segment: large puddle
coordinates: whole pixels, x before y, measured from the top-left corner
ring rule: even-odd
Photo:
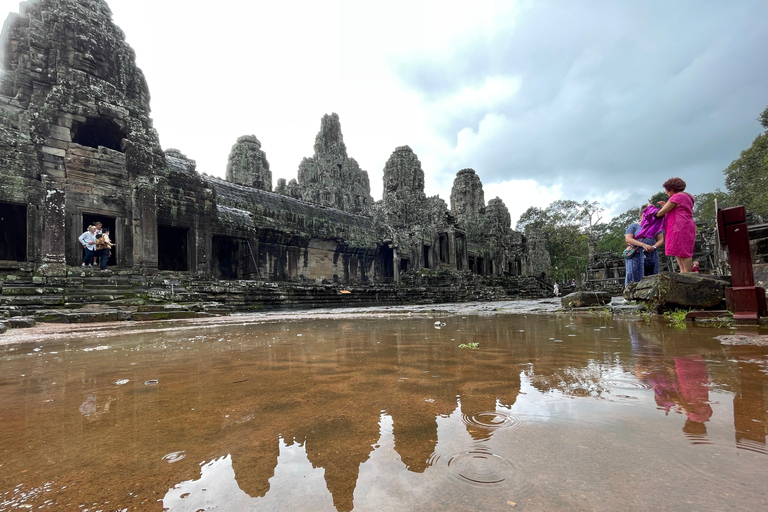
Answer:
[[[723,346],[712,337],[732,331],[713,328],[674,330],[661,324],[596,317],[506,315],[376,319],[306,320],[215,327],[0,347],[0,510],[333,511],[570,510],[767,510],[768,348]]]

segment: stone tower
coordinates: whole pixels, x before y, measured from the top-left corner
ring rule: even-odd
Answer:
[[[473,169],[464,169],[458,172],[454,181],[451,193],[451,210],[458,216],[478,214],[481,213],[485,206],[484,194],[482,182]]]
[[[426,198],[424,191],[424,174],[419,159],[409,146],[403,146],[395,149],[385,165],[383,176],[383,202],[390,223],[400,226],[410,225],[415,223],[424,222],[423,209]]]
[[[267,191],[272,191],[272,176],[265,152],[261,150],[261,142],[253,135],[247,135],[239,138],[233,146],[229,156],[226,172],[226,179],[233,183],[248,186]]]
[[[0,202],[27,204],[36,207],[27,210],[30,234],[45,232],[45,236],[30,236],[26,259],[41,263],[40,273],[51,275],[63,272],[65,263],[76,264],[82,256],[79,245],[67,243],[79,236],[90,215],[114,223],[119,262],[149,273],[157,268],[157,182],[153,177],[166,171],[166,160],[150,118],[149,91],[143,74],[136,64],[134,50],[126,43],[124,33],[113,23],[110,9],[104,0],[35,0],[21,3],[19,14],[11,14],[4,25],[1,39],[3,76],[0,80],[0,118],[6,120],[0,138]]]
[[[338,115],[335,113],[322,117],[320,130],[316,137],[313,157],[303,159],[298,169],[298,186],[301,199],[346,211],[356,213],[360,212],[373,202],[370,192],[370,184],[367,172],[361,169],[354,159],[348,157],[342,134]]]
[[[511,214],[501,198],[497,197],[488,201],[485,213],[487,221],[490,236],[508,236],[511,231]]]

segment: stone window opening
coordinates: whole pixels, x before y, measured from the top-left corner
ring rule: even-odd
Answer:
[[[424,263],[423,267],[426,269],[432,268],[430,266],[430,260],[429,256],[430,250],[430,246],[424,245],[423,248],[423,255]]]
[[[189,229],[177,227],[158,225],[158,269],[170,271],[186,271],[189,269],[188,258],[188,237]]]
[[[112,243],[116,245],[113,249],[108,261],[108,266],[112,267],[117,265],[117,247],[116,218],[97,214],[83,214],[83,228],[81,232],[82,233],[86,231],[90,225],[95,225],[96,222],[102,222],[102,232],[105,228],[110,230],[109,236]],[[82,251],[78,251],[79,257],[78,259],[82,258]],[[76,239],[75,242],[79,247],[79,243]]]
[[[476,273],[480,275],[485,275],[484,260],[482,257],[478,257],[476,261],[477,261],[477,271]]]
[[[0,203],[0,260],[13,261],[27,261],[27,206],[7,203]]]
[[[410,260],[406,258],[404,258],[400,260],[400,271],[402,272],[406,272],[409,270],[410,266]]]
[[[109,119],[99,118],[89,118],[83,123],[73,122],[72,133],[72,142],[92,148],[97,148],[100,146],[123,153],[122,145],[122,141],[127,135],[115,122]]]

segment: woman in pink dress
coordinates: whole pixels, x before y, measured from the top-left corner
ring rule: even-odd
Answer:
[[[666,181],[663,186],[669,198],[668,202],[659,202],[663,207],[656,213],[656,217],[664,217],[665,254],[669,256],[675,256],[681,273],[691,272],[696,227],[693,218],[694,197],[685,192],[686,184],[682,179],[675,177]]]

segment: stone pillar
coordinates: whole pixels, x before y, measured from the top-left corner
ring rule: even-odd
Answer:
[[[156,275],[158,270],[157,209],[156,189],[148,177],[140,177],[135,180],[132,197],[133,207],[133,233],[134,237],[133,256],[134,268],[139,272],[146,275]]]
[[[456,242],[456,236],[455,231],[452,227],[448,232],[448,238],[449,252],[448,256],[451,267],[455,271],[457,268]]]
[[[400,259],[398,255],[398,251],[397,247],[393,247],[393,275],[395,284],[400,284],[400,265],[399,261]]]
[[[66,276],[66,230],[65,185],[64,180],[56,179],[44,174],[41,178],[45,188],[45,196],[43,200],[43,210],[42,219],[43,233],[41,237],[41,264],[38,268],[38,273],[44,276]],[[29,236],[35,236],[31,232]]]

